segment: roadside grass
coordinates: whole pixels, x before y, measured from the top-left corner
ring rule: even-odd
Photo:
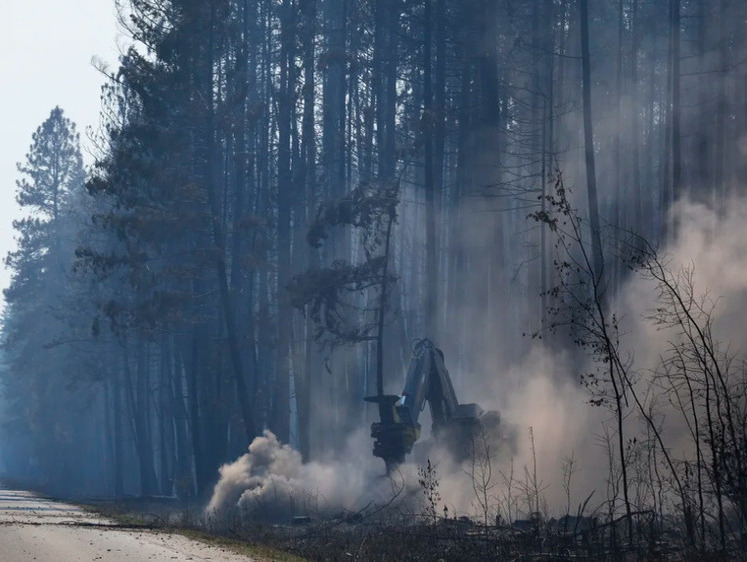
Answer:
[[[193,518],[194,512],[187,511],[179,516],[176,521],[162,513],[142,505],[138,507],[129,501],[113,500],[100,500],[76,504],[86,511],[111,520],[124,527],[152,530],[160,533],[177,534],[192,540],[227,550],[233,553],[249,557],[258,562],[305,562],[306,559],[267,545],[213,533],[197,528],[197,523]]]
[[[182,535],[190,539],[205,543],[218,547],[225,548],[235,553],[247,556],[254,558],[258,562],[305,562],[306,559],[300,557],[268,546],[255,543],[251,543],[219,535],[211,534],[200,530],[184,528],[185,529],[176,528],[171,531]]]

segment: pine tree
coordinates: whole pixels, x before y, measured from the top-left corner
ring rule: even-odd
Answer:
[[[11,414],[15,423],[7,437],[22,447],[15,455],[40,471],[40,475],[57,474],[61,483],[73,475],[74,465],[73,450],[75,409],[70,408],[71,401],[84,398],[66,392],[65,364],[70,358],[67,347],[58,344],[70,335],[70,271],[75,241],[72,202],[81,192],[85,176],[76,127],[57,106],[33,135],[33,141],[24,163],[17,167],[22,176],[17,182],[17,202],[25,212],[25,217],[14,222],[19,247],[6,257],[5,263],[11,271],[11,284],[5,291],[6,307],[3,323],[3,342],[7,369],[3,374],[6,393],[12,399]]]

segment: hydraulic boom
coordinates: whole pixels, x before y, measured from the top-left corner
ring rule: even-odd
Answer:
[[[380,422],[372,423],[371,434],[374,440],[373,454],[385,461],[388,470],[404,461],[420,435],[421,426],[418,422],[420,414],[428,401],[432,419],[432,432],[436,440],[445,445],[459,458],[466,458],[470,453],[474,435],[488,425],[497,426],[500,420],[498,413],[493,411],[485,412],[476,404],[459,404],[448,372],[445,366],[443,353],[428,338],[416,342],[402,394],[369,397],[364,400],[379,404]]]

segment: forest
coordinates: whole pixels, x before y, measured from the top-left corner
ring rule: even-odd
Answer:
[[[14,223],[18,248],[4,259],[12,275],[2,318],[1,467],[6,477],[27,479],[65,496],[162,496],[210,500],[251,443],[273,446],[298,465],[307,486],[324,480],[309,467],[369,474],[385,469],[371,454],[370,425],[380,413],[364,396],[400,393],[415,341],[428,337],[442,349],[459,398],[498,410],[516,434],[513,446],[472,457],[471,484],[452,495],[446,463],[423,466],[414,482],[432,493],[436,470],[441,494],[425,493],[428,515],[464,515],[492,522],[594,515],[630,543],[667,532],[695,550],[747,549],[747,273],[747,2],[733,0],[114,0],[128,47],[113,66],[98,62],[103,79],[100,128],[89,133],[96,163],[84,168],[79,131],[58,106],[35,131],[25,162],[19,163],[16,196],[25,216]],[[357,509],[340,491],[339,506]],[[366,481],[349,487],[357,498]]]

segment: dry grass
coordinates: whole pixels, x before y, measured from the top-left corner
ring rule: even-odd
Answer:
[[[200,523],[191,516],[199,512],[193,505],[191,510],[174,511],[173,507],[151,499],[136,499],[118,500],[106,500],[90,501],[83,504],[79,504],[81,508],[112,520],[124,527],[143,528],[165,533],[178,534],[190,539],[227,550],[233,553],[250,557],[257,562],[304,562],[305,559],[277,548],[251,541],[208,532],[196,527]]]

